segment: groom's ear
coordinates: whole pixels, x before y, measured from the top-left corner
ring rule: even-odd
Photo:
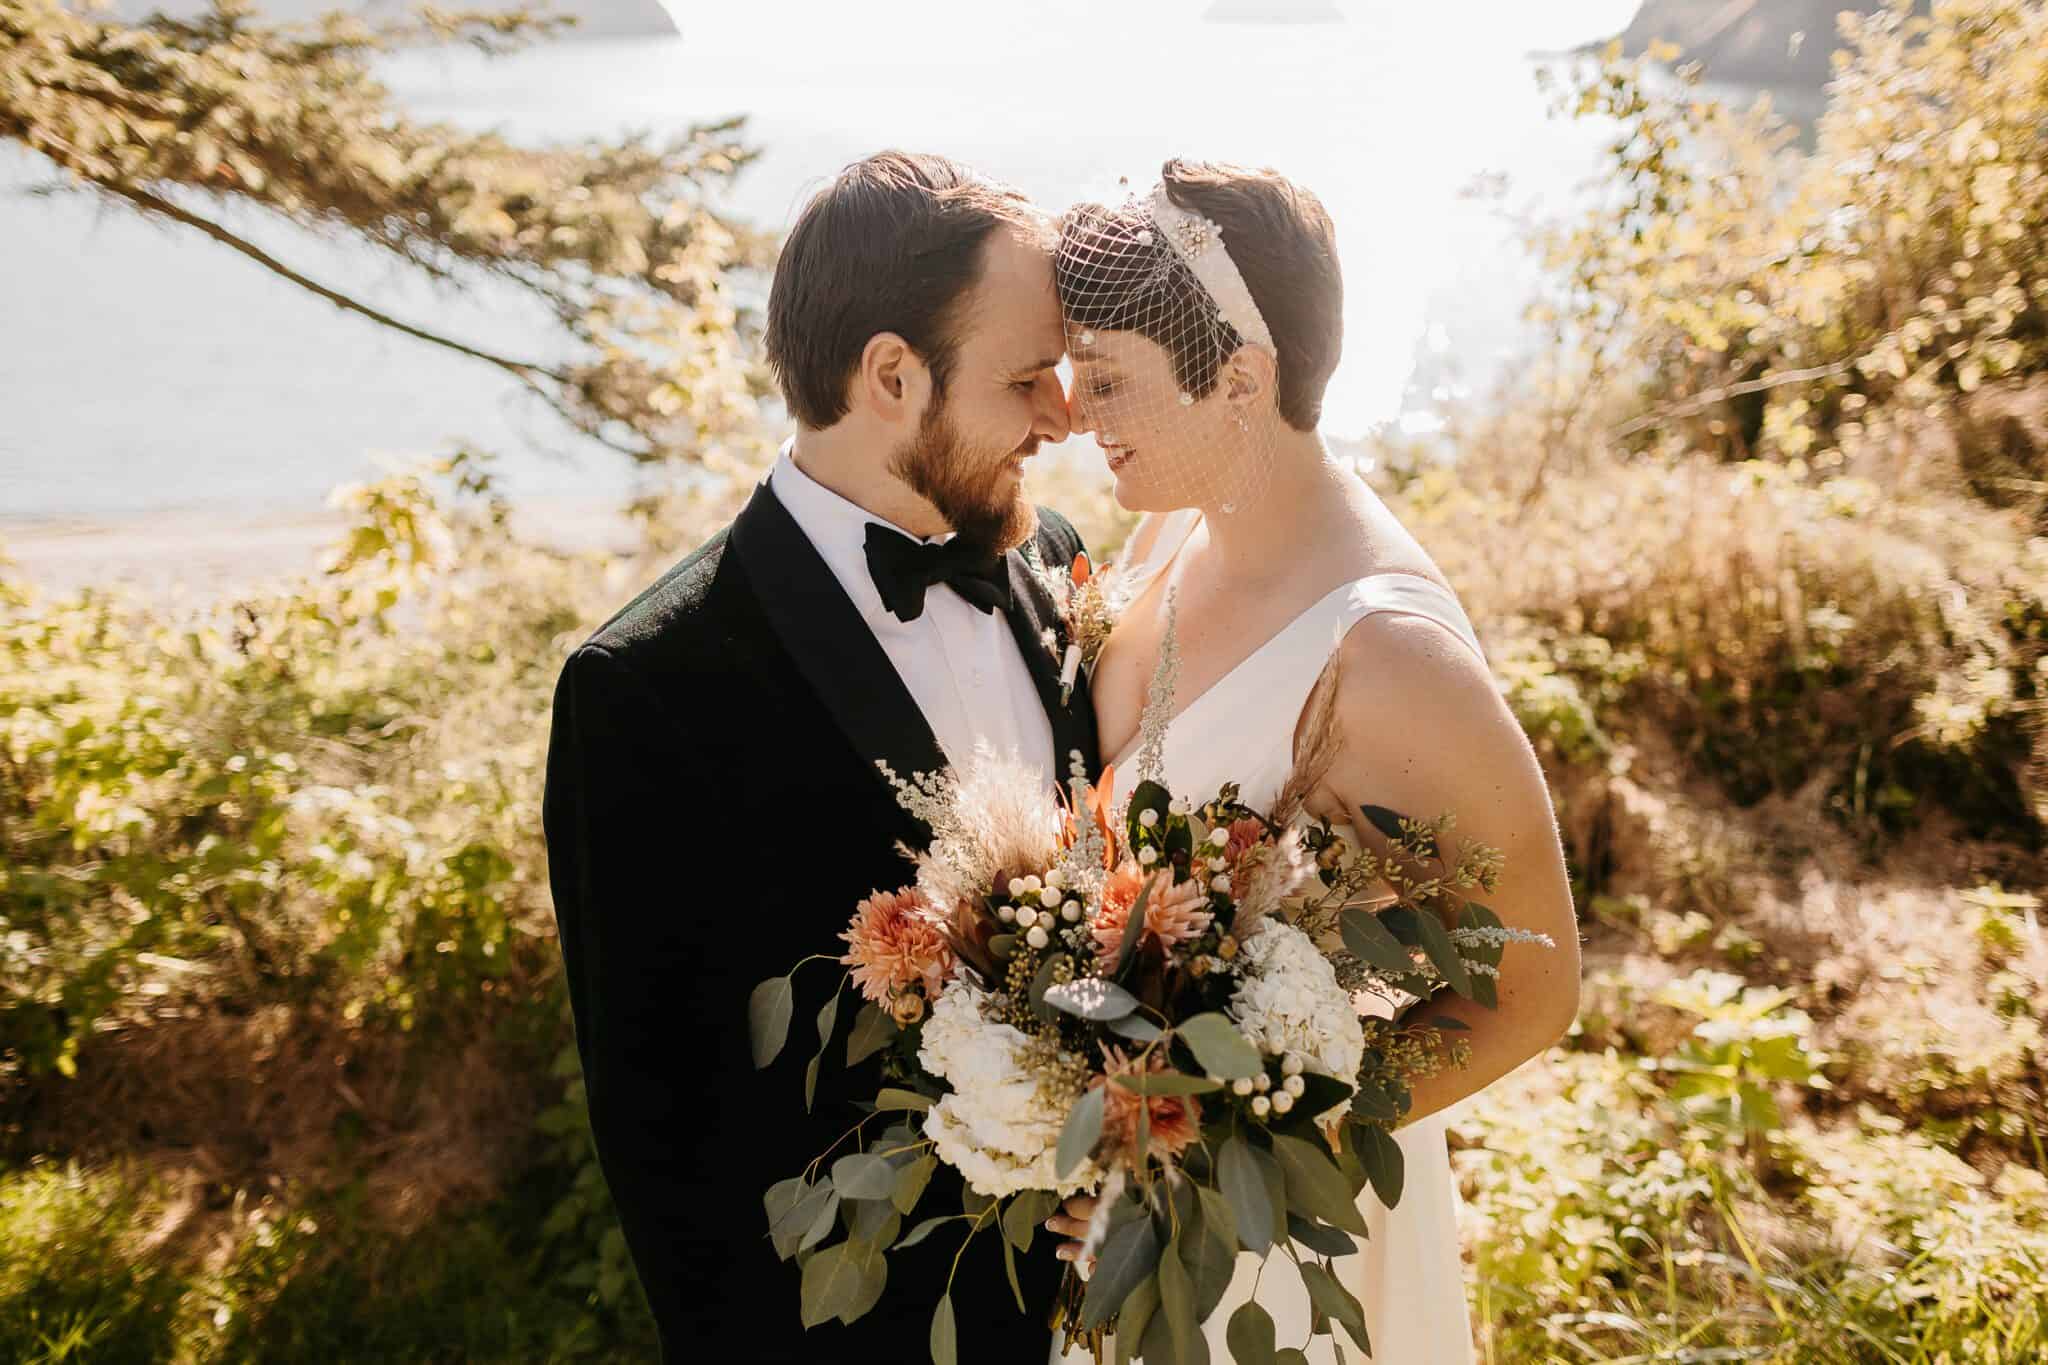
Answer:
[[[1227,401],[1237,405],[1249,405],[1262,396],[1275,394],[1277,384],[1277,368],[1273,356],[1262,347],[1241,346],[1225,364],[1222,387]]]
[[[854,406],[865,406],[890,424],[913,424],[920,419],[931,394],[931,374],[927,365],[901,336],[888,331],[874,334],[863,348],[855,377]]]

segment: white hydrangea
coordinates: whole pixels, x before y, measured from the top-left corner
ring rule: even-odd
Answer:
[[[1042,1098],[1039,1076],[1025,1064],[1026,1035],[1013,1027],[984,1019],[981,1006],[985,995],[963,980],[955,980],[940,996],[922,1030],[918,1060],[926,1070],[949,1081],[954,1088],[927,1112],[923,1127],[938,1157],[959,1170],[971,1188],[989,1197],[1003,1197],[1027,1189],[1055,1189],[1062,1197],[1093,1186],[1102,1174],[1092,1161],[1084,1161],[1063,1180],[1056,1173],[1056,1147],[1069,1111]]]
[[[1338,984],[1332,964],[1304,933],[1283,921],[1269,919],[1241,945],[1242,976],[1229,1008],[1246,1037],[1267,1054],[1282,1056],[1293,1053],[1301,1057],[1307,1069],[1353,1084],[1364,1057],[1363,1026],[1348,994]],[[1318,1116],[1330,1120],[1345,1112],[1347,1101]]]

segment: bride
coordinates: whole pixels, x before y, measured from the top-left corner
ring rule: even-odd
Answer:
[[[1502,963],[1496,1010],[1454,998],[1431,1010],[1468,1025],[1469,1062],[1416,1085],[1408,1123],[1396,1136],[1405,1156],[1405,1191],[1390,1211],[1367,1189],[1360,1202],[1371,1237],[1335,1267],[1364,1306],[1375,1361],[1412,1365],[1470,1361],[1472,1353],[1443,1111],[1548,1047],[1567,1030],[1578,1004],[1578,951],[1573,909],[1552,807],[1534,753],[1495,688],[1477,637],[1441,571],[1370,489],[1327,451],[1317,431],[1322,398],[1341,351],[1341,284],[1330,219],[1313,194],[1272,172],[1174,160],[1153,193],[1120,206],[1079,205],[1064,217],[1054,274],[1074,367],[1073,430],[1095,433],[1124,507],[1145,513],[1120,566],[1130,599],[1091,679],[1101,738],[1121,798],[1131,785],[1140,714],[1171,615],[1179,656],[1174,715],[1164,746],[1164,779],[1175,792],[1209,791],[1236,780],[1248,805],[1268,808],[1289,773],[1305,701],[1334,656],[1341,749],[1308,808],[1343,823],[1367,802],[1423,819],[1455,811],[1458,834],[1500,848],[1507,864],[1491,906],[1505,924],[1551,936],[1555,950],[1511,944]],[[1229,1360],[1223,1332],[1233,1310],[1253,1295],[1278,1323],[1278,1344],[1334,1362],[1331,1337],[1311,1338],[1312,1310],[1293,1270],[1241,1253],[1231,1284],[1204,1326],[1213,1359]],[[1048,1226],[1069,1239],[1084,1233],[1091,1200],[1074,1199]]]

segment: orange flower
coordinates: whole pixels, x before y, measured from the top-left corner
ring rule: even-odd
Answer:
[[[1157,939],[1165,949],[1198,937],[1208,929],[1213,917],[1207,906],[1207,893],[1199,882],[1172,883],[1172,872],[1164,870],[1151,875],[1152,891],[1146,902],[1144,934]],[[1130,910],[1147,878],[1135,863],[1126,861],[1114,870],[1105,881],[1100,903],[1090,926],[1100,954],[1111,957],[1120,948]]]
[[[866,999],[885,1006],[892,996],[922,983],[926,996],[935,1000],[955,961],[942,929],[922,895],[913,887],[894,892],[877,892],[861,902],[847,930],[840,935],[850,950],[838,960],[853,967],[853,980]]]
[[[1225,859],[1232,878],[1232,893],[1234,899],[1242,900],[1249,887],[1251,869],[1244,861],[1246,855],[1267,838],[1267,829],[1263,822],[1251,817],[1241,817],[1230,824],[1227,831],[1229,838],[1222,855]]]
[[[1070,569],[1071,580],[1076,587],[1084,585],[1092,578],[1092,565],[1085,551],[1076,554]]]
[[[1119,1154],[1127,1159],[1135,1155],[1138,1118],[1141,1110],[1149,1110],[1148,1152],[1175,1161],[1200,1135],[1200,1108],[1195,1096],[1142,1096],[1110,1079],[1119,1075],[1134,1075],[1144,1071],[1156,1073],[1167,1069],[1164,1051],[1155,1051],[1146,1066],[1112,1046],[1104,1046],[1104,1076],[1090,1083],[1104,1089],[1103,1155]]]

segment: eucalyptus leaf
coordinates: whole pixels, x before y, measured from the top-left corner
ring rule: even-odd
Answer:
[[[1292,1240],[1324,1256],[1340,1256],[1353,1254],[1358,1246],[1348,1234],[1320,1222],[1314,1222],[1290,1212],[1288,1219],[1289,1234]]]
[[[1231,1020],[1222,1013],[1212,1011],[1197,1014],[1181,1022],[1175,1031],[1194,1053],[1197,1060],[1209,1075],[1228,1080],[1251,1077],[1260,1073],[1264,1065],[1258,1050],[1246,1039]]]
[[[826,1196],[820,1205],[813,1221],[800,1240],[798,1246],[799,1251],[809,1251],[829,1236],[836,1224],[842,1200],[837,1191],[821,1186]]]
[[[1362,1235],[1367,1233],[1366,1224],[1351,1196],[1348,1185],[1339,1169],[1323,1150],[1301,1139],[1277,1135],[1272,1138],[1274,1159],[1281,1165],[1289,1206],[1302,1210],[1335,1227]]]
[[[1359,1347],[1369,1355],[1371,1351],[1362,1305],[1335,1277],[1321,1266],[1312,1262],[1303,1262],[1298,1267],[1313,1306],[1318,1315],[1342,1325]]]
[[[1404,1181],[1405,1160],[1403,1150],[1391,1132],[1377,1125],[1364,1125],[1357,1132],[1359,1158],[1380,1201],[1389,1208],[1395,1207],[1401,1197]]]
[[[1160,1260],[1160,1244],[1150,1216],[1138,1215],[1113,1226],[1098,1253],[1095,1272],[1088,1281],[1082,1308],[1082,1328],[1091,1331],[1111,1319],[1135,1286],[1151,1277]]]
[[[874,1104],[877,1111],[897,1110],[928,1111],[934,1102],[928,1097],[912,1091],[892,1087],[883,1089],[877,1094]]]
[[[1392,1122],[1400,1116],[1400,1110],[1393,1096],[1376,1080],[1367,1079],[1362,1081],[1352,1097],[1351,1111],[1359,1117],[1380,1122]]]
[[[1176,1240],[1179,1258],[1191,1281],[1196,1319],[1206,1319],[1218,1306],[1233,1276],[1236,1262],[1235,1231],[1230,1231],[1228,1243],[1220,1240],[1207,1225],[1206,1205],[1196,1200],[1191,1206],[1191,1213],[1183,1222]]]
[[[1403,839],[1404,834],[1401,828],[1401,816],[1387,808],[1369,804],[1360,806],[1361,814],[1383,835],[1391,841],[1398,843]]]
[[[1158,1309],[1159,1298],[1156,1278],[1148,1277],[1130,1292],[1118,1313],[1109,1342],[1113,1346],[1116,1365],[1131,1365],[1140,1355],[1147,1331]]]
[[[1278,1213],[1272,1202],[1262,1163],[1272,1160],[1241,1137],[1230,1137],[1223,1145],[1217,1160],[1218,1183],[1234,1214],[1237,1236],[1246,1249],[1261,1255],[1271,1246]]]
[[[1275,1356],[1275,1365],[1312,1365],[1304,1352],[1297,1348],[1282,1348]]]
[[[1222,1089],[1221,1082],[1171,1071],[1119,1074],[1111,1079],[1121,1088],[1138,1094],[1152,1096],[1184,1096],[1211,1093]]]
[[[903,1250],[914,1246],[926,1239],[931,1233],[944,1224],[962,1216],[960,1215],[941,1215],[925,1219],[918,1224],[894,1246],[893,1250]]]
[[[895,1241],[901,1230],[902,1217],[889,1202],[862,1200],[848,1204],[849,1237],[871,1247],[887,1247]]]
[[[929,1347],[933,1365],[958,1365],[957,1328],[953,1306],[949,1294],[943,1294],[936,1308],[929,1334]]]
[[[1001,1220],[1003,1234],[1019,1252],[1028,1252],[1038,1226],[1059,1207],[1060,1201],[1052,1191],[1033,1189],[1018,1192],[1004,1212]]]
[[[928,1153],[896,1171],[890,1198],[898,1212],[906,1215],[912,1211],[923,1194],[938,1164],[936,1156]]]
[[[855,1239],[846,1243],[848,1261],[852,1263],[857,1273],[847,1301],[835,1315],[842,1324],[850,1325],[871,1310],[879,1300],[887,1284],[887,1258],[876,1246]],[[888,1216],[893,1219],[897,1217],[891,1210]]]
[[[1176,1237],[1161,1256],[1157,1271],[1160,1299],[1159,1317],[1166,1329],[1171,1344],[1173,1359],[1181,1365],[1208,1365],[1208,1353],[1201,1329],[1194,1283],[1180,1256],[1180,1238]]]
[[[1029,1311],[1026,1305],[1016,1267],[1016,1251],[1006,1234],[1000,1239],[1006,1274],[1019,1312],[1028,1315]]]
[[[803,1327],[808,1329],[835,1318],[856,1303],[861,1293],[864,1275],[860,1257],[851,1252],[847,1243],[840,1243],[820,1251],[805,1263],[802,1273],[800,1299],[800,1316]]]
[[[1435,912],[1425,910],[1417,915],[1417,925],[1424,950],[1447,984],[1461,996],[1471,996],[1472,979],[1458,950],[1442,920]]]
[[[1099,1143],[1104,1118],[1105,1094],[1103,1087],[1090,1087],[1075,1104],[1063,1128],[1057,1145],[1055,1171],[1063,1179],[1077,1169]]]
[[[1029,1001],[1034,1014],[1044,1022],[1051,1023],[1056,1019],[1057,1009],[1044,999],[1046,991],[1056,984],[1063,968],[1070,968],[1072,960],[1066,953],[1053,952],[1047,955],[1036,972],[1029,990]]]
[[[1100,978],[1080,978],[1048,989],[1044,995],[1044,1002],[1073,1016],[1096,1022],[1106,1022],[1129,1015],[1138,1008],[1139,1003],[1136,997],[1113,981]]]
[[[1197,1185],[1196,1190],[1201,1211],[1203,1229],[1210,1237],[1234,1256],[1239,1246],[1236,1224],[1236,1214],[1230,1202],[1221,1191],[1207,1186]]]
[[[1114,968],[1110,975],[1112,979],[1121,980],[1134,960],[1144,926],[1146,909],[1154,880],[1148,876],[1142,884],[1127,917]]]
[[[1379,915],[1362,909],[1352,908],[1341,912],[1339,918],[1340,933],[1347,950],[1362,961],[1383,971],[1397,973],[1409,972],[1413,966],[1407,950],[1381,920]]]
[[[1274,1365],[1276,1358],[1276,1329],[1270,1314],[1256,1302],[1248,1300],[1233,1311],[1226,1328],[1226,1340],[1234,1365]]]
[[[1150,1043],[1162,1037],[1163,1031],[1141,1015],[1133,1013],[1117,1019],[1105,1021],[1105,1026],[1110,1032],[1139,1043]]]
[[[768,1066],[780,1052],[786,1040],[793,1007],[793,982],[789,976],[779,976],[761,982],[752,991],[749,1002],[750,1043],[754,1065],[759,1069]]]
[[[887,1200],[894,1191],[896,1171],[884,1157],[870,1153],[853,1153],[836,1159],[831,1169],[832,1184],[842,1198],[854,1200]]]
[[[856,1066],[889,1044],[900,1031],[892,1016],[878,1005],[867,1001],[857,1014],[848,1040],[847,1061],[849,1068]]]

